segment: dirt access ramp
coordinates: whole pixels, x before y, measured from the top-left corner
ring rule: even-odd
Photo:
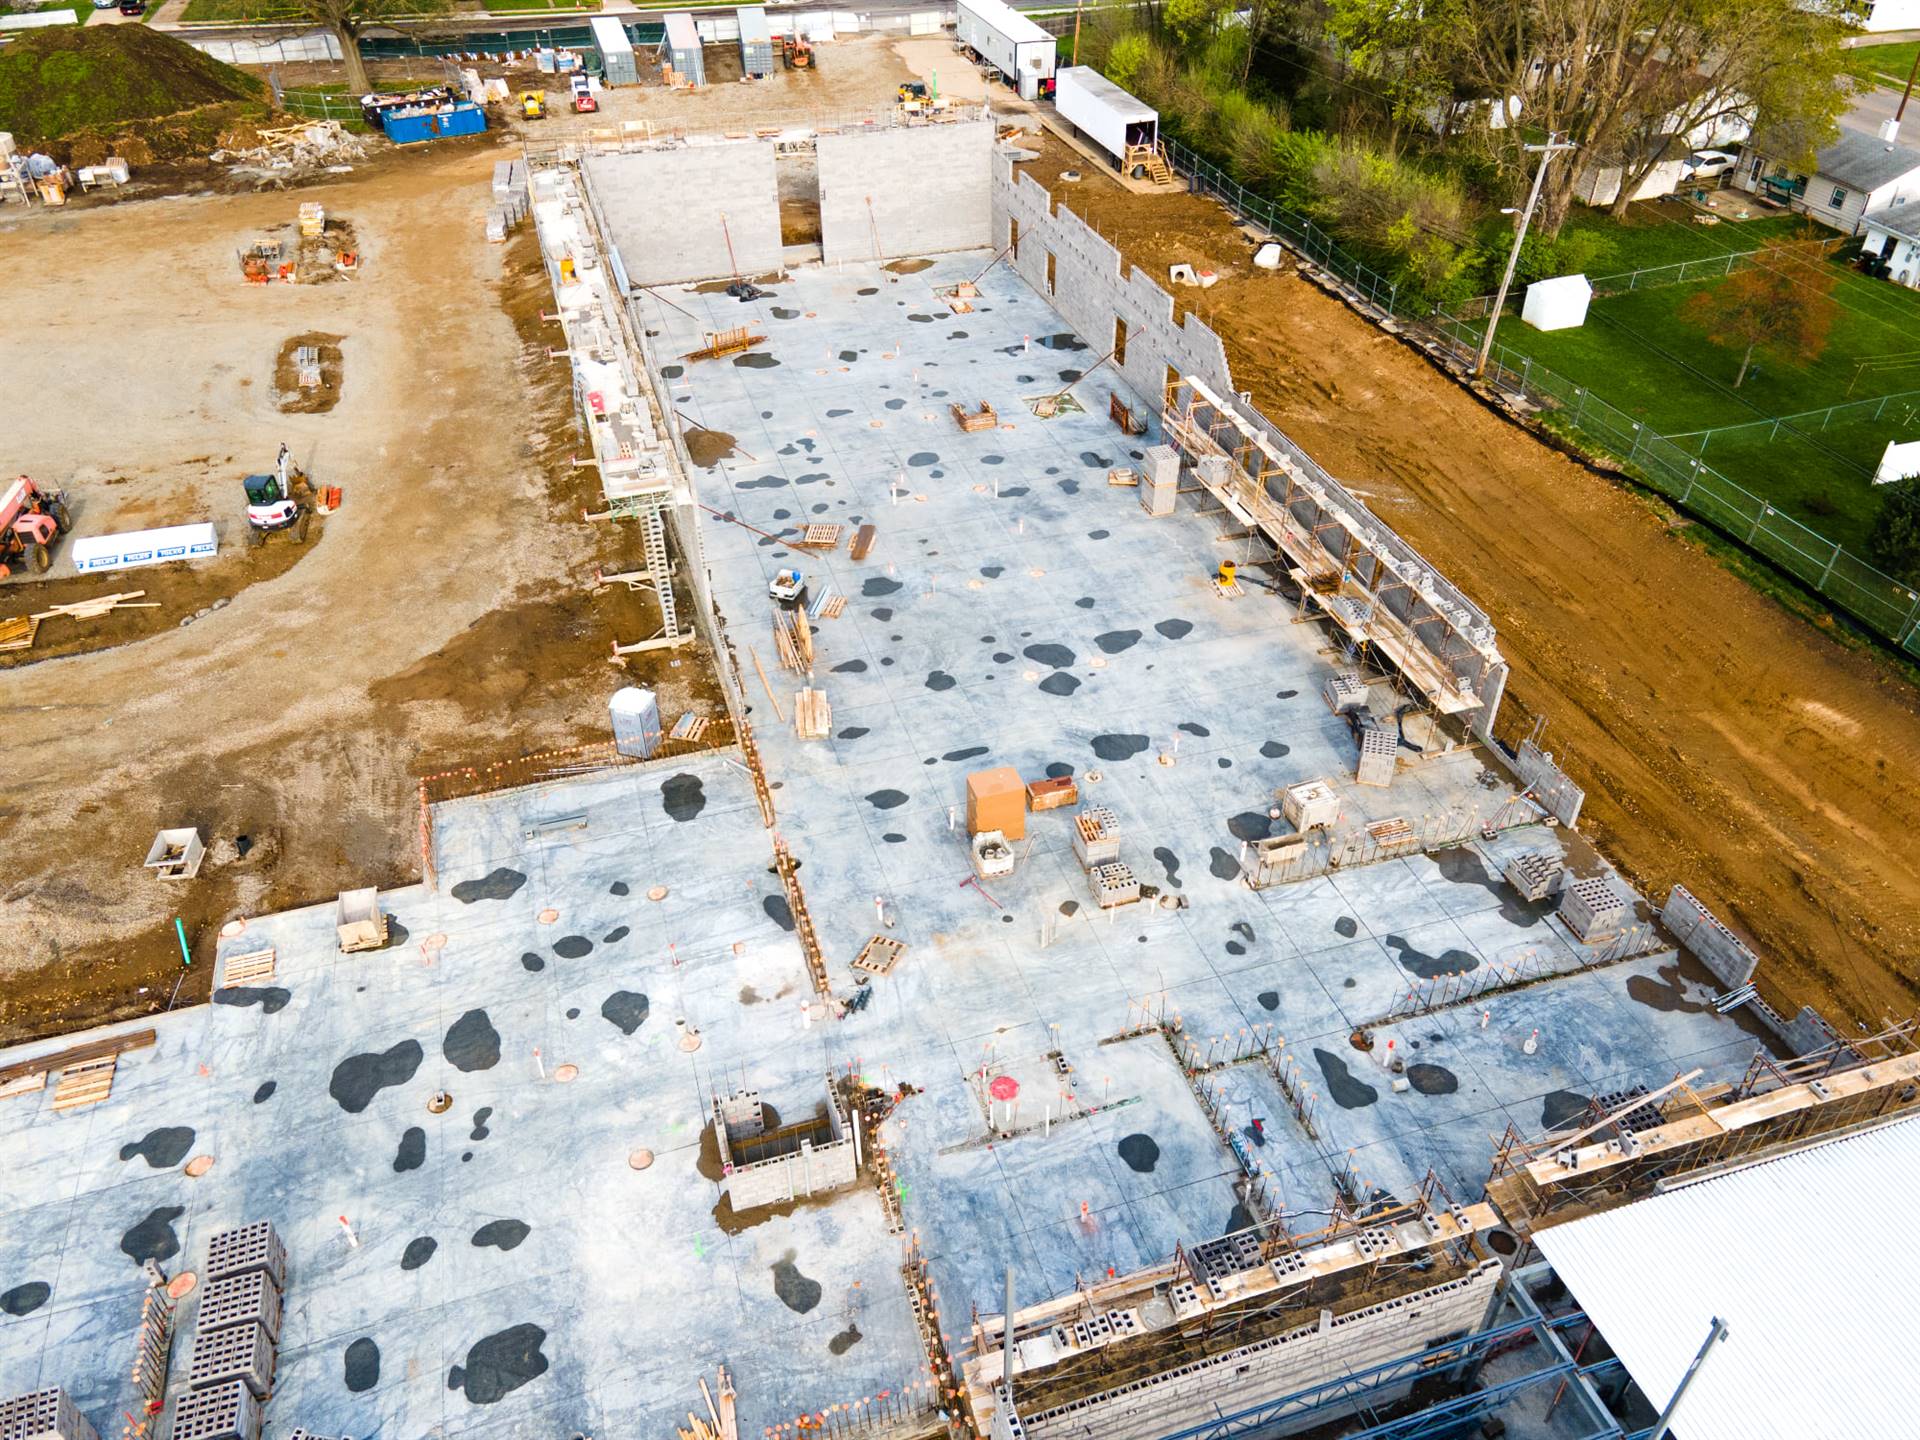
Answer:
[[[568,366],[546,355],[561,333],[539,318],[553,301],[529,226],[503,247],[485,243],[481,221],[498,146],[468,142],[393,154],[317,192],[360,227],[363,269],[351,284],[246,286],[234,254],[248,238],[288,219],[312,191],[138,202],[0,227],[22,325],[0,332],[0,388],[50,401],[17,409],[9,424],[9,463],[73,490],[84,530],[161,522],[169,495],[217,525],[224,549],[243,555],[241,474],[268,467],[283,439],[319,485],[341,485],[346,503],[316,533],[292,566],[240,588],[220,610],[117,647],[18,667],[4,675],[9,761],[0,778],[0,1043],[158,1009],[182,974],[172,921],[181,914],[196,956],[179,999],[206,997],[214,932],[226,918],[328,900],[341,888],[418,878],[417,776],[607,737],[605,697],[628,679],[657,686],[669,711],[695,700],[707,661],[691,647],[616,669],[609,646],[646,635],[657,621],[624,586],[590,597],[593,569],[632,570],[639,561],[633,527],[583,524],[598,478],[568,460],[582,449]],[[281,414],[273,376],[283,341],[312,331],[339,335],[346,362],[337,406],[328,414]],[[200,827],[211,854],[196,882],[169,886],[140,869],[156,830]],[[73,275],[115,275],[111,300]],[[145,572],[129,572],[106,588],[140,589]],[[98,376],[113,376],[111,404],[96,395]],[[55,400],[85,394],[84,415]]]
[[[1757,592],[1702,549],[1663,507],[1575,462],[1493,413],[1411,350],[1296,275],[1255,270],[1249,242],[1219,205],[1191,195],[1146,198],[1123,193],[1050,138],[1028,170],[1164,286],[1170,263],[1209,263],[1222,277],[1212,289],[1174,292],[1223,336],[1238,386],[1251,390],[1258,406],[1489,612],[1513,671],[1501,732],[1510,736],[1533,714],[1550,718],[1544,741],[1588,793],[1581,827],[1656,900],[1681,882],[1756,943],[1763,994],[1783,1009],[1814,1002],[1840,1025],[1912,1013],[1920,999],[1920,787],[1920,695],[1883,656],[1840,643]],[[1082,171],[1081,182],[1059,182],[1062,168]]]

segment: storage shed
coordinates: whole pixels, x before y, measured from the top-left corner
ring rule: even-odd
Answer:
[[[706,82],[701,38],[689,12],[675,12],[665,16],[665,35],[662,45],[662,60],[673,73],[671,83],[702,87]]]
[[[1043,83],[1054,77],[1057,53],[1055,37],[1026,16],[999,0],[958,0],[956,16],[956,39],[984,59],[1028,100],[1041,96]]]
[[[755,77],[764,77],[773,74],[775,66],[772,33],[763,7],[738,9],[737,16],[743,73]]]
[[[1581,327],[1584,323],[1592,296],[1592,285],[1582,273],[1534,282],[1528,286],[1522,308],[1522,320],[1538,330],[1549,331]]]
[[[1143,147],[1154,149],[1158,145],[1157,112],[1089,67],[1068,67],[1057,72],[1056,109],[1084,135],[1112,155],[1117,166],[1124,164],[1129,153]]]
[[[590,22],[593,40],[602,57],[602,83],[607,86],[634,85],[639,83],[637,63],[632,44],[624,26],[618,19],[610,17],[593,17]]]

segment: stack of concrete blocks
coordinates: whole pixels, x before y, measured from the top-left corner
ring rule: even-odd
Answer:
[[[1355,776],[1356,783],[1379,788],[1389,788],[1396,770],[1398,742],[1394,733],[1379,727],[1369,727],[1361,730],[1359,753]]]
[[[758,1092],[740,1092],[713,1100],[716,1141],[723,1170],[723,1186],[735,1214],[763,1206],[783,1203],[854,1184],[858,1173],[858,1145],[851,1119],[828,1076],[825,1119],[766,1130]],[[769,1151],[763,1158],[753,1159],[755,1150]]]
[[[1109,909],[1137,901],[1140,897],[1140,884],[1130,866],[1116,860],[1091,866],[1089,876],[1095,902],[1098,908]]]
[[[1004,766],[988,770],[972,772],[966,777],[966,817],[968,835],[975,835],[985,831],[999,831],[1009,842],[1025,839],[1026,797],[1025,786],[1016,769]]]
[[[1143,456],[1139,495],[1141,506],[1151,518],[1163,518],[1175,514],[1180,473],[1180,455],[1171,445],[1156,445],[1146,449]]]
[[[1317,1323],[1217,1352],[1054,1408],[1022,1415],[1006,1433],[1036,1440],[1096,1435],[1105,1440],[1150,1440],[1182,1429],[1194,1414],[1249,1411],[1309,1390],[1335,1385],[1438,1341],[1478,1329],[1499,1285],[1503,1268],[1497,1260],[1485,1260],[1465,1276],[1344,1314],[1323,1308]],[[1369,1404],[1389,1405],[1405,1395],[1419,1372],[1408,1369],[1405,1380],[1368,1393]],[[1266,1417],[1273,1434],[1286,1434],[1288,1410],[1276,1406]],[[1313,1396],[1302,1396],[1294,1414],[1315,1403]],[[1172,1288],[1175,1296],[1193,1287],[1185,1282]]]
[[[1559,856],[1550,852],[1524,852],[1513,857],[1504,866],[1503,875],[1508,884],[1527,902],[1538,902],[1550,896],[1558,888],[1565,867]]]
[[[212,1330],[202,1321],[196,1331],[188,1374],[189,1386],[195,1390],[206,1390],[239,1380],[256,1399],[265,1399],[271,1387],[275,1366],[275,1346],[263,1327],[253,1320]]]
[[[75,1406],[63,1388],[56,1386],[16,1397],[0,1403],[0,1440],[97,1440],[97,1432]]]
[[[257,1326],[275,1343],[279,1340],[282,1315],[281,1291],[270,1274],[260,1268],[212,1279],[204,1288],[196,1322],[201,1333],[233,1327]]]
[[[773,75],[776,63],[772,35],[764,7],[755,6],[738,9],[737,14],[743,74],[750,77],[762,78]]]
[[[1675,885],[1661,913],[1661,920],[1680,942],[1702,962],[1729,991],[1750,983],[1757,969],[1758,956],[1683,886]]]
[[[1095,805],[1082,811],[1075,818],[1072,847],[1083,868],[1090,870],[1098,865],[1117,862],[1119,858],[1121,829],[1118,817],[1110,808]]]
[[[1312,830],[1330,828],[1337,822],[1341,807],[1340,796],[1329,782],[1315,779],[1288,787],[1282,793],[1282,807],[1285,818],[1302,834]]]
[[[487,214],[487,238],[494,243],[502,243],[511,229],[527,216],[530,206],[530,197],[527,168],[524,159],[496,162],[492,183],[493,205]]]
[[[1323,696],[1332,711],[1336,714],[1344,714],[1365,709],[1368,697],[1368,688],[1358,675],[1351,672],[1339,672],[1329,679],[1323,689]]]
[[[1571,932],[1583,942],[1609,935],[1626,927],[1633,918],[1633,902],[1604,875],[1575,880],[1563,890],[1559,913]]]
[[[236,1379],[215,1387],[187,1391],[175,1403],[171,1440],[259,1440],[263,1419],[260,1402],[243,1382]]]

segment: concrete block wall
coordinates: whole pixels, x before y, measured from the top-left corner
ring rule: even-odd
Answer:
[[[896,128],[869,133],[821,134],[816,143],[823,259],[828,264],[877,258],[889,259],[987,247],[990,235],[992,122],[985,120]]]
[[[1113,363],[1130,386],[1158,409],[1164,401],[1170,372],[1196,377],[1224,399],[1234,400],[1245,418],[1304,473],[1325,488],[1330,504],[1363,518],[1377,537],[1373,545],[1405,570],[1423,570],[1427,587],[1463,628],[1493,634],[1488,617],[1238,393],[1220,336],[1191,314],[1176,322],[1172,295],[1144,271],[1127,269],[1119,252],[1069,209],[1056,207],[1044,186],[1015,170],[1012,156],[996,152],[993,157],[993,246],[997,251],[1019,241],[1008,261],[1058,311],[1089,348],[1088,365],[1115,345],[1117,318],[1126,324],[1125,354]],[[1475,729],[1489,732],[1506,687],[1507,665],[1488,661],[1456,644],[1448,664],[1483,701],[1474,721]],[[1438,655],[1448,624],[1430,614],[1411,625],[1424,644]],[[1412,620],[1416,599],[1411,589],[1384,591],[1380,602],[1404,620]],[[1323,520],[1323,507],[1303,492],[1296,494],[1293,513],[1310,530]],[[1355,570],[1362,580],[1370,579],[1375,562],[1362,554]]]
[[[1332,1383],[1415,1352],[1432,1343],[1477,1329],[1488,1312],[1503,1269],[1497,1260],[1487,1260],[1468,1275],[1416,1293],[1341,1315],[1322,1312],[1321,1322],[1210,1357],[1071,1405],[1020,1417],[1026,1440],[1099,1435],[1104,1440],[1155,1440],[1198,1423],[1279,1399],[1307,1387]],[[1418,1372],[1409,1368],[1405,1379],[1355,1398],[1378,1406],[1403,1396]],[[1292,1434],[1283,1417],[1266,1434]]]
[[[1584,800],[1584,791],[1554,764],[1552,755],[1543,751],[1530,740],[1524,740],[1514,758],[1513,767],[1522,782],[1545,809],[1562,823],[1570,827],[1575,826]]]
[[[854,1184],[857,1175],[851,1137],[822,1146],[803,1141],[798,1152],[736,1169],[726,1180],[726,1191],[736,1213]]]
[[[715,1098],[715,1109],[728,1141],[758,1136],[765,1131],[764,1111],[759,1091],[740,1091],[728,1096]]]
[[[783,262],[774,148],[770,142],[755,140],[588,156],[582,161],[625,277],[634,285],[656,285],[726,277],[736,269],[750,277],[779,270]]]
[[[1757,969],[1758,957],[1683,886],[1675,885],[1661,911],[1661,920],[1677,939],[1703,963],[1728,990],[1735,989],[1751,981]]]

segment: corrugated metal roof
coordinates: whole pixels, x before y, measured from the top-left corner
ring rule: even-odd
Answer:
[[[1675,1440],[1746,1440],[1914,1434],[1920,1386],[1915,1359],[1914,1296],[1920,1293],[1920,1254],[1911,1207],[1920,1175],[1920,1120],[1904,1120],[1538,1232],[1534,1240],[1656,1408],[1664,1405],[1719,1314],[1729,1334],[1714,1348],[1674,1419]]]

